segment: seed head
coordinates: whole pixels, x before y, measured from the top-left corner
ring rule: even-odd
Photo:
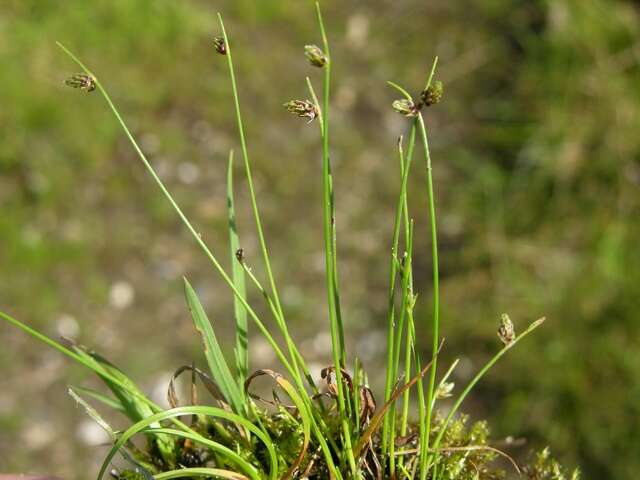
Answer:
[[[243,263],[245,258],[244,255],[244,249],[242,248],[240,248],[236,250],[235,255],[238,262]]]
[[[96,87],[96,83],[95,79],[91,76],[86,74],[76,74],[65,80],[65,84],[70,87],[78,89],[84,90],[88,93],[94,91]]]
[[[327,58],[323,51],[319,47],[315,45],[306,45],[304,48],[306,57],[311,65],[317,67],[321,68],[325,66],[327,62]]]
[[[511,344],[515,339],[515,333],[514,326],[511,320],[507,314],[502,314],[499,328],[497,334],[499,339],[506,345]]]
[[[437,79],[436,81],[432,82],[428,88],[422,92],[421,97],[422,101],[426,106],[430,106],[440,102],[442,100],[443,92],[443,83]]]
[[[315,104],[308,100],[292,100],[284,104],[284,106],[288,112],[303,118],[309,118],[309,123],[315,119],[319,114],[319,112]]]
[[[392,104],[392,108],[397,112],[407,117],[414,117],[418,115],[419,109],[412,100],[406,99],[399,99],[395,100]]]
[[[223,37],[215,37],[213,42],[215,48],[218,54],[225,55],[227,54],[227,49],[225,41]]]

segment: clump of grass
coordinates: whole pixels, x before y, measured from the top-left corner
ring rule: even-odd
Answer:
[[[126,467],[109,472],[116,478],[162,479],[207,477],[254,480],[304,478],[325,479],[501,479],[505,473],[495,462],[500,457],[506,458],[516,472],[537,479],[566,479],[563,469],[544,450],[531,466],[521,468],[512,458],[489,442],[487,424],[480,422],[467,428],[467,417],[459,414],[460,407],[474,386],[500,358],[545,320],[539,318],[518,335],[509,317],[504,314],[497,333],[503,345],[458,394],[446,416],[438,414],[438,402],[453,395],[454,384],[447,382],[457,362],[438,378],[438,356],[443,344],[440,334],[437,224],[428,134],[423,112],[442,100],[443,84],[435,79],[437,58],[417,99],[396,83],[388,83],[403,95],[391,107],[408,118],[408,140],[398,139],[400,190],[396,206],[389,271],[387,358],[385,389],[378,402],[356,357],[351,359],[345,341],[339,284],[333,179],[329,153],[330,121],[331,53],[319,5],[315,4],[322,46],[308,45],[303,49],[310,65],[321,70],[322,88],[320,101],[310,78],[306,79],[311,100],[291,100],[285,104],[286,111],[318,124],[322,150],[323,224],[328,315],[333,357],[332,364],[323,370],[321,379],[314,379],[290,331],[272,268],[255,191],[230,42],[220,15],[220,36],[215,38],[213,48],[227,60],[243,163],[266,279],[266,288],[250,269],[237,232],[233,188],[233,151],[229,155],[227,185],[230,254],[233,267],[229,274],[171,195],[138,144],[98,77],[64,46],[60,48],[84,71],[68,79],[67,85],[89,92],[98,91],[104,99],[153,180],[233,294],[236,327],[235,364],[232,369],[223,355],[212,324],[194,289],[184,278],[185,300],[203,344],[208,373],[190,364],[177,369],[167,390],[171,408],[166,410],[152,402],[130,378],[100,355],[71,341],[59,344],[4,312],[1,317],[95,372],[112,392],[112,396],[84,388],[70,388],[69,393],[110,436],[113,443],[98,473],[101,480],[116,456],[121,456]],[[413,313],[417,298],[413,281],[413,219],[408,211],[407,188],[417,141],[424,161],[433,265],[432,350],[426,364],[415,345],[417,330]],[[264,369],[250,373],[247,340],[249,320],[267,340],[282,366],[282,373]],[[266,322],[247,301],[247,284],[261,293],[285,346],[278,344]],[[133,423],[126,431],[116,432],[86,400],[89,399],[124,413]],[[180,406],[173,381],[186,371],[191,374],[192,395],[188,405]],[[252,393],[253,382],[261,376],[274,382],[273,400]],[[207,405],[198,404],[196,382],[201,382],[212,397]],[[410,395],[415,391],[419,411],[413,420],[410,410]],[[140,433],[148,439],[143,450],[131,441]]]

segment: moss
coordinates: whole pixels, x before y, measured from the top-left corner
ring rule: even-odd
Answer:
[[[536,455],[530,466],[525,466],[524,471],[528,478],[535,480],[579,480],[581,476],[578,469],[573,470],[571,474],[559,464],[559,462],[552,457],[549,448],[547,447]]]
[[[437,466],[438,478],[442,480],[499,480],[507,478],[517,470],[508,454],[492,446],[489,425],[485,420],[471,423],[468,415],[460,415],[448,426],[442,442]],[[280,405],[271,412],[261,410],[255,420],[272,439],[276,448],[278,463],[278,478],[282,478],[297,459],[303,447],[304,435],[294,411]],[[206,436],[231,448],[256,467],[266,477],[270,467],[265,447],[255,436],[249,441],[234,426],[223,425],[225,435],[220,434],[220,424],[214,429],[210,425],[200,431]],[[540,452],[532,453],[527,464],[518,466],[523,477],[533,480],[579,480],[580,474],[578,470],[571,472],[560,465],[551,455],[550,450],[546,448]],[[202,466],[222,468],[233,470],[234,466],[228,459],[198,448],[190,442],[177,442],[179,464],[183,467],[197,467]],[[418,461],[417,426],[411,424],[408,436],[398,439],[396,453],[400,465],[396,479],[405,477],[402,472],[416,472],[415,478],[419,478]],[[321,455],[317,455],[318,445],[312,442],[298,468],[297,478],[324,480],[329,477]],[[373,456],[381,463],[379,436],[374,436],[369,450],[361,458],[363,475],[362,480],[374,480],[391,478],[387,473],[378,472]],[[140,469],[120,471],[116,476],[120,480],[137,480],[145,478]],[[138,452],[139,460],[152,458],[150,463],[157,464],[161,462],[156,450],[150,448],[146,453]],[[338,438],[340,432],[332,414],[326,417],[329,435]],[[445,421],[442,415],[437,415],[433,422],[432,441]],[[433,469],[429,469],[427,480],[433,479]]]

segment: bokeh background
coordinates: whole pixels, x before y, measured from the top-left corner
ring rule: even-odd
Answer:
[[[390,78],[418,92],[434,55],[440,55],[439,77],[445,82],[445,101],[427,112],[434,162],[440,230],[445,362],[461,357],[456,381],[459,386],[495,351],[498,314],[508,311],[519,328],[545,314],[549,323],[510,354],[481,384],[465,406],[473,418],[489,418],[496,440],[511,435],[528,440],[514,455],[549,444],[564,464],[581,466],[587,478],[635,479],[640,468],[640,324],[640,66],[640,4],[636,1],[594,0],[472,0],[468,1],[356,0],[324,3],[334,58],[332,123],[341,281],[349,344],[369,368],[375,386],[384,354],[386,285],[394,200],[399,184],[395,142],[408,123],[389,108],[395,95],[384,83]],[[89,64],[110,90],[147,154],[207,240],[228,267],[224,190],[227,151],[238,147],[226,67],[212,49],[216,11],[224,12],[233,44],[256,185],[276,272],[294,334],[317,368],[330,362],[323,280],[320,157],[317,128],[283,113],[282,102],[307,95],[303,77],[320,80],[302,56],[303,44],[319,42],[311,1],[1,0],[0,5],[0,304],[3,309],[55,337],[65,334],[95,348],[121,366],[156,399],[163,400],[169,375],[181,364],[204,361],[182,297],[181,277],[186,274],[198,289],[223,338],[232,340],[231,297],[148,177],[100,97],[64,88],[63,79],[77,70],[53,43],[61,40]],[[104,452],[102,436],[66,394],[66,384],[98,385],[83,369],[5,324],[0,324],[0,471],[49,472],[71,479],[92,476]],[[418,162],[410,193],[416,225],[416,276],[420,341],[426,351],[429,344],[430,261],[422,163]],[[240,233],[248,260],[263,279],[245,183],[240,169],[236,170]],[[251,345],[252,367],[273,366],[273,356],[254,330]]]

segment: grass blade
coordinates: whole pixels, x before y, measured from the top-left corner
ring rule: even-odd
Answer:
[[[127,417],[136,422],[153,415],[154,411],[148,403],[140,399],[145,396],[142,390],[138,387],[136,383],[132,380],[117,367],[105,358],[93,351],[89,351],[84,347],[72,343],[72,347],[77,354],[84,357],[89,362],[94,362],[98,365],[112,377],[118,380],[117,384],[108,378],[101,377],[107,386],[113,393],[121,404]],[[149,432],[152,439],[156,444],[159,451],[163,459],[170,462],[174,460],[175,454],[175,445],[172,439],[166,436],[152,432]],[[157,428],[160,424],[155,424],[151,426]]]
[[[256,469],[243,457],[239,453],[220,443],[214,440],[209,439],[200,435],[169,428],[161,428],[160,430],[163,434],[170,435],[194,442],[197,442],[209,448],[213,452],[217,453],[220,457],[224,457],[225,463],[230,463],[243,470],[253,479],[257,474]],[[144,432],[147,430],[143,429],[139,432]]]
[[[427,395],[426,441],[429,442],[430,436],[431,421],[433,413],[431,406],[434,394],[437,368],[437,350],[439,341],[439,268],[437,234],[437,226],[434,189],[433,184],[432,165],[427,133],[422,113],[418,113],[417,120],[423,144],[425,161],[426,165],[428,208],[431,235],[432,265],[433,299],[432,340],[432,356],[433,368],[430,374]],[[425,90],[429,88],[434,76],[438,61],[438,57],[435,57],[426,85]],[[426,480],[426,470],[421,471],[421,480]]]
[[[116,411],[126,414],[126,412],[124,408],[120,402],[95,390],[84,387],[76,386],[70,386],[70,388],[76,392],[82,393],[88,397],[92,398],[97,401]]]
[[[117,384],[108,379],[103,378],[104,382],[113,393],[121,404],[130,420],[136,422],[153,414],[154,413],[150,406],[145,402],[139,400],[140,396],[144,396],[144,394],[134,381],[132,380],[117,367],[105,358],[94,352],[86,349],[85,347],[72,343],[72,348],[78,355],[82,356],[89,362],[94,362],[113,377],[119,380]]]
[[[278,313],[276,320],[279,324],[288,346],[293,369],[297,380],[302,381],[298,363],[298,355],[292,350],[293,343],[286,324],[280,299],[274,276],[272,270],[269,252],[266,243],[252,177],[251,167],[246,140],[244,124],[241,111],[239,96],[233,61],[232,51],[222,17],[218,12],[218,18],[224,41],[231,85],[234,103],[237,125],[241,146],[248,188],[261,251],[265,268],[274,302]]]
[[[468,394],[478,382],[495,364],[499,359],[525,337],[545,322],[544,317],[535,321],[524,331],[519,335],[510,343],[506,345],[487,362],[465,388],[456,400],[450,410],[445,420],[441,426],[431,449],[436,453],[448,425],[455,415]],[[434,470],[433,479],[437,480],[437,454],[434,452],[433,462]],[[428,466],[425,471],[422,475],[426,476],[429,470]]]
[[[92,406],[76,393],[75,388],[69,387],[68,392],[71,397],[80,405],[84,408],[85,412],[105,431],[113,442],[117,442],[117,434],[113,429]],[[127,450],[123,449],[119,452],[125,460],[133,465],[137,473],[140,473],[145,480],[152,480],[153,476],[149,470],[154,468],[153,466],[148,464],[144,465],[133,457]]]
[[[230,278],[217,259],[177,203],[147,158],[125,122],[123,118],[100,81],[73,53],[60,43],[56,42],[66,55],[78,65],[95,82],[96,88],[104,98],[109,108],[131,144],[145,168],[201,249],[224,281],[229,287],[237,299],[239,299],[249,315],[272,348],[280,361],[291,375],[296,375],[296,372],[260,318],[238,291]]]
[[[236,258],[236,254],[240,248],[240,242],[237,227],[233,189],[233,151],[230,151],[229,155],[227,179],[227,202],[230,243],[230,255],[232,267],[232,280],[241,297],[246,300],[245,274],[241,264]],[[248,353],[248,335],[247,314],[246,310],[239,299],[234,296],[234,310],[236,325],[236,335],[235,356],[238,381],[239,386],[243,385],[248,373],[249,354]]]
[[[246,428],[258,437],[266,446],[270,464],[270,479],[275,480],[277,473],[277,459],[275,449],[270,438],[264,432],[249,421],[240,416],[219,408],[203,406],[191,406],[187,407],[181,407],[160,412],[137,423],[122,433],[118,440],[108,453],[102,465],[97,478],[101,480],[110,463],[118,451],[136,434],[142,432],[152,424],[173,418],[188,415],[203,415],[227,420]],[[244,469],[248,476],[255,480],[260,480],[257,470],[244,459],[231,450],[196,433],[184,432],[175,429],[172,434],[197,441],[210,447],[225,451],[228,458],[233,459]],[[168,429],[163,429],[164,434],[169,433]]]
[[[195,327],[201,335],[204,347],[204,354],[214,380],[218,385],[227,402],[237,414],[246,412],[245,406],[244,397],[239,388],[237,383],[228,366],[216,337],[212,326],[196,293],[185,277],[184,279],[184,285],[187,302]]]
[[[397,274],[398,248],[404,207],[406,202],[408,180],[412,161],[416,135],[416,125],[414,121],[410,131],[407,153],[405,157],[402,145],[402,136],[398,141],[398,153],[400,162],[402,166],[401,185],[396,207],[391,252],[388,302],[387,337],[387,360],[385,386],[385,402],[389,400],[396,370],[394,362],[395,356],[395,333],[396,328],[395,313],[396,278]],[[386,416],[383,423],[382,444],[382,450],[386,455],[388,446],[389,437],[390,419]]]
[[[102,417],[96,410],[77,394],[75,390],[71,387],[69,387],[68,390],[69,395],[80,405],[82,406],[87,414],[106,432],[112,441],[116,441],[117,437],[113,429]]]
[[[164,472],[154,476],[154,480],[168,480],[176,478],[185,478],[198,477],[202,476],[207,477],[221,478],[231,480],[248,480],[246,476],[226,470],[214,468],[198,467],[200,468],[186,468]]]
[[[145,403],[155,412],[161,411],[163,409],[149,399],[137,389],[131,389],[130,385],[124,382],[107,371],[96,361],[85,355],[80,355],[74,351],[55,341],[17,319],[1,311],[0,312],[0,317],[4,320],[38,340],[66,355],[95,373],[102,379],[120,387],[139,401]],[[178,420],[174,420],[174,423],[185,430],[189,431],[189,428]]]

